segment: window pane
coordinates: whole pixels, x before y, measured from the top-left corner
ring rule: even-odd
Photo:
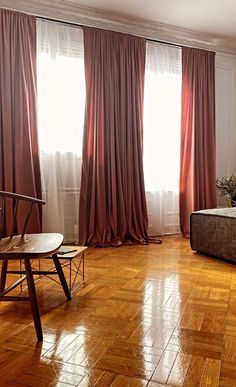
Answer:
[[[147,42],[146,66],[145,75],[144,119],[144,163],[145,185],[149,218],[149,231],[152,235],[175,233],[179,231],[179,211],[178,207],[179,193],[180,140],[181,100],[181,49],[160,44]]]
[[[82,143],[85,101],[85,84],[83,48],[83,34],[82,29],[55,22],[37,20],[37,61],[38,83],[38,118],[40,153],[41,158],[43,195],[47,203],[43,210],[43,231],[48,232],[61,232],[64,236],[64,241],[71,242],[78,242],[79,197],[80,191]]]

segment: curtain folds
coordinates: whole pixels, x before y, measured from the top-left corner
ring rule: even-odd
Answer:
[[[189,217],[190,213],[197,210],[216,207],[216,161],[215,138],[215,53],[202,50],[184,47],[182,50],[182,111],[181,134],[180,178],[180,219],[181,231],[187,237],[190,231]]]
[[[39,160],[37,134],[36,113],[36,21],[35,17],[11,11],[0,9],[0,96],[0,158],[1,162],[0,173],[0,189],[36,197],[41,198],[41,185]],[[34,232],[40,231],[41,227],[41,212],[35,206],[27,231]],[[21,206],[19,215],[24,213],[24,206]]]
[[[145,243],[147,239],[147,212],[144,187],[142,152],[144,79],[145,63],[145,39],[123,34],[92,28],[84,27],[86,97],[85,124],[83,146],[83,157],[80,204],[80,243],[99,246],[112,245],[118,245],[124,242],[129,243]]]

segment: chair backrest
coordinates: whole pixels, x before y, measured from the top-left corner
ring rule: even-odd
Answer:
[[[27,202],[29,205],[23,222],[21,234],[22,238],[25,235],[26,229],[29,221],[33,206],[36,204],[37,205],[45,205],[46,202],[43,200],[23,195],[4,191],[0,191],[0,240],[2,239],[4,231],[5,212],[6,208],[6,204],[7,200],[12,199],[13,201],[13,216],[11,228],[10,233],[10,237],[12,238],[16,231],[17,225],[17,218],[19,206],[19,202],[22,201]]]

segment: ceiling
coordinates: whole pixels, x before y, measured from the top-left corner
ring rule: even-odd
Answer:
[[[130,16],[147,19],[148,20],[189,29],[196,31],[217,35],[223,37],[236,38],[236,0],[68,0],[71,2],[81,5],[95,8],[107,11],[111,11]]]

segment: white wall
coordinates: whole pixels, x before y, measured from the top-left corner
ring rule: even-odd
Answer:
[[[217,53],[216,56],[216,141],[217,161],[216,163],[217,177],[221,177],[225,175],[236,174],[236,56],[227,54]]]
[[[229,176],[232,174],[236,174],[236,55],[217,53],[216,56],[216,173],[217,177],[221,178],[224,176]],[[218,205],[220,206],[225,204],[225,202],[222,198],[218,198]]]

